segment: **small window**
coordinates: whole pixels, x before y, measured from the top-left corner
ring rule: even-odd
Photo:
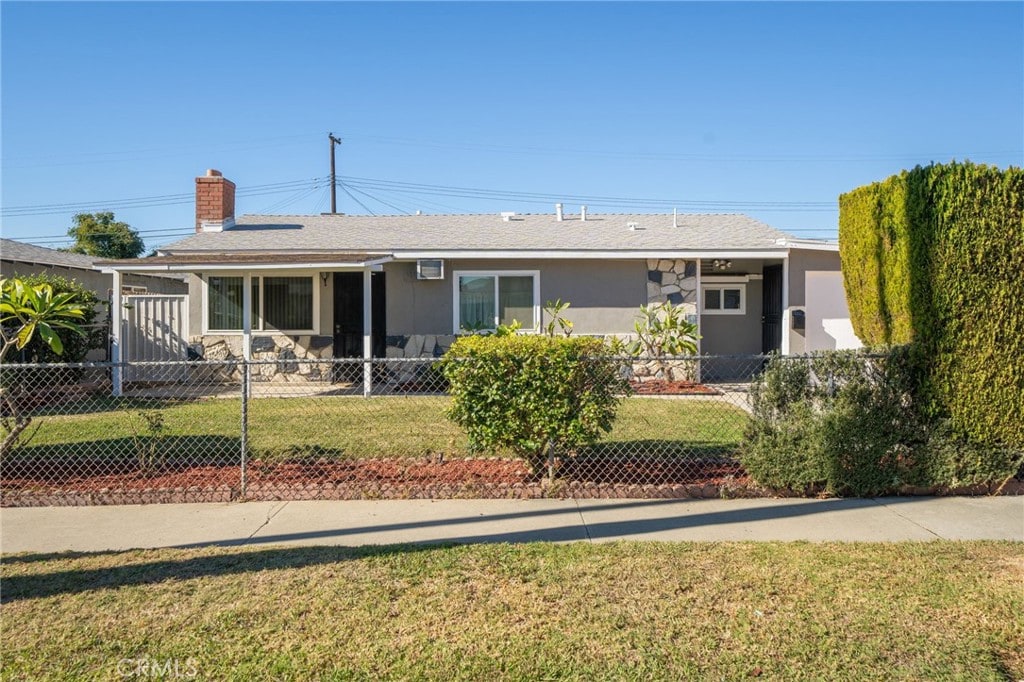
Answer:
[[[536,329],[538,324],[537,305],[538,276],[534,273],[490,273],[455,273],[455,287],[456,331],[484,331],[493,330],[499,325],[509,325],[517,320],[526,331]]]
[[[703,314],[745,314],[745,285],[727,284],[718,285],[711,284],[702,286],[703,294]]]

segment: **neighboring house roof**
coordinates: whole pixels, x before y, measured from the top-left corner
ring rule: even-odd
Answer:
[[[621,252],[755,250],[780,249],[780,240],[793,237],[753,218],[735,214],[589,214],[584,222],[578,215],[568,215],[560,222],[551,214],[519,214],[507,221],[497,214],[467,214],[459,215],[367,216],[340,215],[276,216],[247,215],[237,219],[235,226],[220,232],[202,232],[160,248],[162,254],[245,252],[326,252],[349,251],[388,252],[400,257],[402,252],[511,251],[570,251]]]
[[[8,239],[0,239],[0,260],[21,262],[26,263],[92,270],[96,258],[81,254],[65,252]]]

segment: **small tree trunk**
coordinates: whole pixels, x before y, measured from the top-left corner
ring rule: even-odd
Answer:
[[[30,425],[32,421],[32,417],[15,417],[11,429],[0,444],[0,459],[5,458],[14,448],[22,434]]]
[[[3,427],[8,431],[0,445],[0,458],[6,457],[16,446],[22,434],[30,425],[32,421],[32,416],[22,416],[16,395],[12,396],[9,390],[3,390],[2,400],[10,416],[3,419]]]

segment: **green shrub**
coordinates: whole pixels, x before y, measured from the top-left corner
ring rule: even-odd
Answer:
[[[466,431],[473,450],[493,450],[507,448],[526,460],[534,473],[541,474],[549,453],[566,451],[595,441],[612,427],[620,396],[626,389],[606,347],[599,339],[509,335],[467,336],[458,338],[440,362],[441,370],[449,382],[452,401],[447,416]]]
[[[1017,449],[974,443],[952,428],[947,420],[935,419],[922,405],[920,379],[929,360],[909,345],[866,356],[847,351],[831,352],[804,358],[773,358],[751,389],[752,413],[741,452],[741,461],[752,477],[762,485],[806,491],[824,490],[832,493],[866,496],[895,492],[905,485],[955,487],[1000,481],[1016,473],[1024,454]]]
[[[994,456],[990,469],[1000,469],[1000,452],[1024,450],[1024,269],[1024,169],[1000,169],[966,162],[916,168],[840,196],[840,251],[851,321],[859,337],[868,345],[913,343],[929,362],[920,376],[922,408],[938,419],[948,419],[949,437]]]

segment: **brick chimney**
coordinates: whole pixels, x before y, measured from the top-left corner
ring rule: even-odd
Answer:
[[[196,219],[196,232],[217,232],[231,228],[234,224],[235,196],[235,184],[223,177],[219,170],[208,169],[205,176],[196,177],[196,193],[195,197]]]

